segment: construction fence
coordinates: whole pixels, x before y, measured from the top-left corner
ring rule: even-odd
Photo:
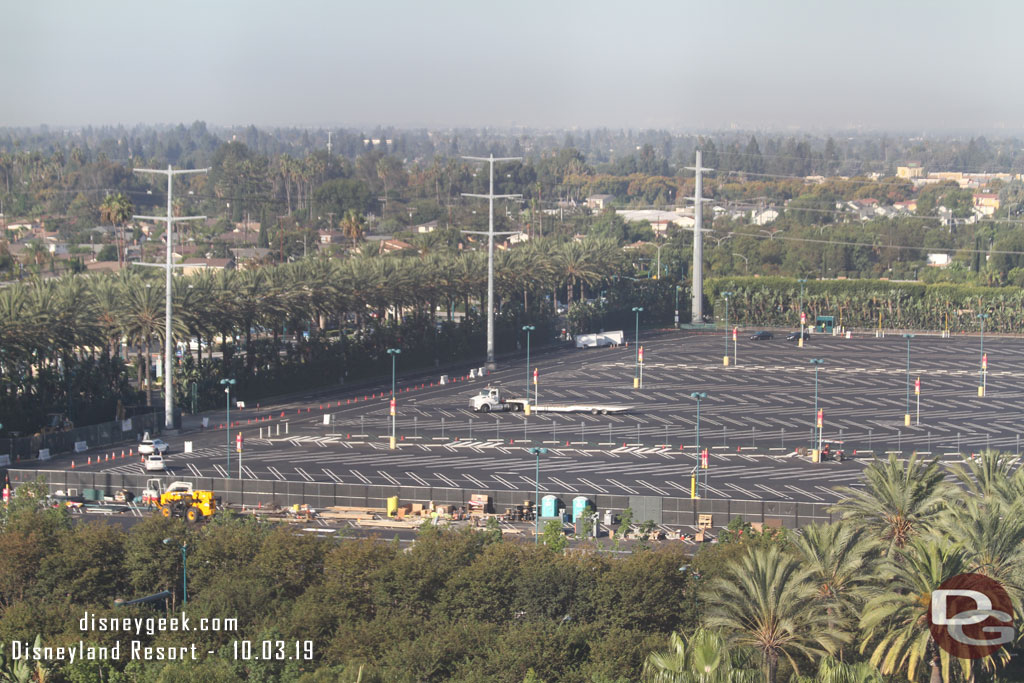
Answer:
[[[149,479],[160,478],[165,486],[174,481],[190,482],[197,490],[212,490],[224,505],[243,505],[247,507],[287,506],[305,504],[318,509],[334,506],[370,507],[385,508],[389,497],[397,495],[402,503],[430,503],[468,506],[472,495],[479,494],[489,495],[494,512],[500,513],[533,500],[535,492],[526,490],[494,490],[461,488],[394,486],[246,479],[176,477],[64,470],[11,469],[9,473],[12,486],[42,478],[52,494],[61,490],[67,495],[81,495],[85,489],[99,490],[111,495],[124,488],[140,496]],[[592,502],[600,514],[608,511],[619,513],[630,507],[635,522],[651,521],[668,526],[698,526],[699,515],[711,515],[713,527],[725,527],[732,519],[742,517],[744,521],[791,528],[833,521],[832,503],[719,499],[698,499],[652,496],[596,494],[547,490],[543,494],[556,496],[571,510],[573,497],[584,496]]]

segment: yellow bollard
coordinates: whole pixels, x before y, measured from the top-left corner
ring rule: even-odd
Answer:
[[[811,453],[812,463],[819,463],[820,461],[820,452],[816,449],[812,449]]]
[[[799,348],[803,348],[804,344],[804,341],[802,335],[798,340],[798,346]]]
[[[730,363],[729,364],[730,359],[728,355],[723,356],[723,366],[728,367]]]
[[[639,388],[639,379],[638,377],[634,377],[633,382],[633,386],[634,390]]]
[[[691,479],[691,499],[698,499],[697,490],[697,485],[696,476],[692,474]]]
[[[911,416],[908,412],[908,414],[905,414],[905,420],[904,424],[908,427],[911,426]]]
[[[389,437],[390,447],[392,450],[396,448],[396,440],[394,436],[390,436],[392,437]]]
[[[524,412],[525,416],[530,416],[531,414],[531,405],[527,402],[525,403],[524,404]]]
[[[979,386],[978,389],[978,397],[984,397],[985,393],[985,389],[984,386]]]

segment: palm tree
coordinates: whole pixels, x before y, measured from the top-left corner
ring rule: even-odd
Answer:
[[[865,528],[870,535],[885,541],[892,547],[902,548],[915,536],[929,529],[936,520],[948,496],[952,495],[952,485],[944,482],[942,470],[937,460],[925,462],[914,455],[904,464],[893,454],[886,461],[876,460],[865,468],[866,487],[862,489],[843,487],[836,489],[845,497],[832,509],[842,514],[842,519],[851,521]]]
[[[122,326],[128,339],[137,346],[138,370],[138,384],[140,388],[146,386],[146,405],[152,407],[152,395],[150,388],[151,345],[153,338],[163,327],[165,309],[162,288],[146,282],[141,278],[133,278],[125,293],[123,311]],[[143,359],[143,346],[145,350],[145,359]]]
[[[912,539],[887,558],[883,568],[884,586],[867,604],[860,622],[862,633],[861,652],[871,649],[870,663],[886,675],[903,675],[909,681],[917,680],[918,668],[923,661],[930,666],[930,683],[948,683],[951,679],[951,664],[958,662],[964,675],[969,675],[970,668],[968,660],[957,660],[936,644],[931,635],[929,613],[932,593],[945,581],[963,572],[967,567],[965,554],[960,547],[945,540],[927,539]]]
[[[820,659],[816,675],[812,677],[797,676],[792,679],[791,683],[884,683],[884,678],[876,668],[865,662],[854,664],[845,663],[831,656],[825,656]]]
[[[756,661],[756,652],[748,648],[730,648],[720,632],[699,627],[690,637],[673,632],[669,637],[669,650],[649,653],[644,663],[642,680],[654,683],[756,683],[761,677]]]
[[[354,209],[348,209],[343,216],[340,223],[340,228],[345,237],[349,239],[353,245],[362,239],[365,231],[365,225],[363,217],[360,212]]]
[[[596,253],[591,244],[577,241],[569,241],[558,246],[552,254],[556,270],[562,283],[567,286],[567,305],[572,303],[574,292],[574,284],[578,281],[582,283],[591,283],[602,277],[599,267],[594,258]],[[581,287],[579,299],[583,300],[583,292]]]
[[[865,600],[865,591],[874,580],[875,542],[869,538],[865,529],[841,521],[833,524],[815,525],[804,527],[801,534],[795,537],[793,545],[797,555],[811,572],[810,579],[818,588],[818,597],[838,624],[855,621]]]
[[[100,215],[102,220],[111,224],[115,229],[115,239],[118,251],[119,264],[123,265],[125,249],[123,234],[123,226],[133,217],[134,209],[131,201],[125,194],[117,193],[105,197],[100,206]]]
[[[731,565],[723,576],[713,581],[706,622],[707,627],[723,629],[730,644],[753,647],[761,653],[767,683],[775,683],[780,658],[785,657],[796,671],[795,655],[813,656],[835,652],[847,638],[831,621],[835,621],[821,606],[818,595],[818,587],[810,580],[811,570],[803,567],[797,558],[776,548],[753,548],[739,563]]]

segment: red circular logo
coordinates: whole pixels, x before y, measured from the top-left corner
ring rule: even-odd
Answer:
[[[1012,603],[1008,593],[997,581],[981,574],[965,573],[951,578],[942,583],[939,588],[931,593],[931,601],[928,614],[931,635],[939,646],[957,658],[966,659],[977,659],[990,655],[1004,645],[1012,642],[1014,636]]]

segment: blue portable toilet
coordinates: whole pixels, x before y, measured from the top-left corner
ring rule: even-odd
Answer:
[[[542,498],[541,505],[541,517],[556,517],[558,514],[559,501],[557,497],[553,495],[547,495]]]
[[[583,496],[578,496],[573,499],[572,510],[572,519],[573,523],[578,522],[581,518],[585,516],[587,507],[591,505],[589,499]]]

